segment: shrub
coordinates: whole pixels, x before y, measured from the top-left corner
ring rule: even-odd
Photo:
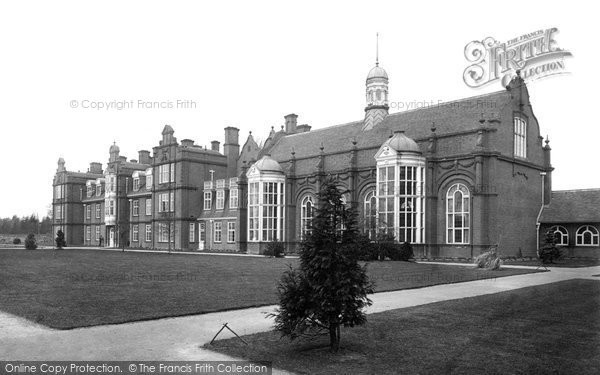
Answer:
[[[413,258],[414,255],[412,245],[408,242],[404,242],[403,244],[394,246],[394,249],[392,254],[390,254],[390,259],[394,260],[395,261],[407,261],[412,258]]]
[[[37,242],[33,233],[29,233],[31,234],[28,234],[25,240],[25,248],[30,250],[34,250],[37,249]]]
[[[13,240],[13,244],[17,245],[21,244],[21,239],[17,237],[18,238],[14,238]]]
[[[275,241],[268,243],[264,253],[264,255],[273,257],[280,258],[284,257],[285,249],[283,242],[282,242],[275,240]]]
[[[57,232],[57,236],[55,240],[57,248],[61,249],[64,247],[66,247],[66,243],[64,233],[63,231],[59,229]]]
[[[475,258],[474,263],[477,268],[484,268],[490,270],[499,270],[502,263],[496,252],[497,251],[492,250],[481,254]]]

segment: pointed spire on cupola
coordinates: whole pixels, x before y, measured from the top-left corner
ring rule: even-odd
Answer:
[[[379,62],[378,33],[376,35],[376,65],[369,71],[366,82],[366,103],[364,124],[361,130],[365,131],[369,130],[376,126],[383,121],[388,114],[389,107],[388,104],[388,76],[385,70],[379,66]]]

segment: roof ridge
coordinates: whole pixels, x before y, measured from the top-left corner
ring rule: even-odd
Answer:
[[[553,190],[552,193],[567,192],[579,192],[592,191],[596,191],[600,192],[600,188],[583,188],[581,189],[571,189],[557,190]]]
[[[417,108],[412,109],[403,111],[393,112],[395,113],[390,113],[387,117],[401,114],[410,113],[422,110],[426,110],[435,107],[439,107],[447,105],[454,103],[462,102],[488,96],[490,97],[496,95],[502,94],[506,94],[508,92],[505,90],[500,90],[489,93],[482,94],[464,98],[444,102],[439,102],[435,105]]]

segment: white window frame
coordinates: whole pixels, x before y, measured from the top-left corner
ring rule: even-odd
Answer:
[[[152,214],[152,201],[150,198],[146,198],[145,205],[145,215],[147,216],[151,216]]]
[[[100,229],[101,229],[99,225],[98,225],[96,226],[95,227],[95,240],[98,241],[99,241],[100,237]]]
[[[132,241],[137,242],[139,242],[139,226],[136,224],[134,224],[132,230]]]
[[[167,183],[171,181],[170,173],[171,171],[171,167],[172,163],[167,163],[169,164],[163,164],[159,166],[159,184]]]
[[[146,190],[151,190],[152,188],[153,180],[153,176],[154,175],[150,174],[146,176]]]
[[[312,195],[307,195],[302,198],[301,203],[301,207],[300,224],[301,222],[300,231],[300,240],[305,240],[308,234],[312,233],[312,222],[314,218],[314,214],[315,206],[314,199]]]
[[[190,243],[194,243],[195,241],[195,223],[191,222],[193,223],[189,223],[189,241]]]
[[[369,190],[365,195],[363,203],[363,209],[364,231],[368,234],[369,239],[374,240],[376,239],[377,227],[377,197],[374,190]]]
[[[260,242],[283,241],[285,237],[284,227],[285,209],[285,177],[267,178],[259,177],[257,182],[249,182],[248,226],[249,242]]]
[[[86,194],[88,198],[92,196],[93,192],[93,190],[92,185],[87,185],[87,189]]]
[[[161,193],[158,195],[159,203],[159,212],[169,212],[170,208],[169,193]]]
[[[98,196],[102,195],[102,186],[101,184],[97,184],[96,187],[96,196]]]
[[[139,200],[135,199],[137,200],[133,200],[132,205],[132,215],[135,217],[139,216]]]
[[[576,246],[599,246],[599,233],[598,229],[594,226],[590,225],[582,225],[577,229],[576,234]],[[588,232],[590,235],[590,243],[585,243],[585,236]]]
[[[100,203],[96,203],[95,206],[95,216],[98,220],[101,216],[101,205]]]
[[[150,224],[146,224],[145,227],[145,241],[147,242],[151,242],[152,240],[152,225]]]
[[[203,209],[206,210],[211,210],[212,208],[212,192],[210,191],[206,191],[204,192]]]
[[[470,244],[471,224],[471,193],[468,187],[462,183],[454,183],[447,188],[446,197],[446,242],[449,244]],[[460,215],[461,221],[461,225],[457,227],[456,224],[457,215]],[[455,201],[460,193],[460,207],[457,207]],[[460,232],[460,241],[456,241],[456,234]]]
[[[227,242],[230,243],[235,243],[236,233],[235,234],[236,226],[236,222],[231,221],[227,223]]]
[[[230,189],[229,204],[229,208],[232,209],[237,208],[239,203],[239,190],[236,188],[232,188]]]
[[[91,241],[91,226],[86,226],[86,241]]]
[[[169,166],[170,173],[169,178],[169,182],[175,182],[175,163],[170,163]]]
[[[140,187],[140,179],[139,177],[135,177],[134,179],[133,177],[133,190],[135,191],[139,191]]]
[[[87,204],[89,205],[86,205],[86,219],[91,219],[91,204]]]
[[[516,116],[514,118],[514,157],[525,158],[527,157],[527,121],[523,118]]]
[[[216,243],[221,243],[222,241],[222,222],[220,221],[215,221],[213,227],[213,242]]]
[[[216,191],[216,208],[217,210],[221,210],[224,208],[225,196],[225,192],[223,189],[219,189],[217,190]]]
[[[568,230],[562,226],[558,225],[554,225],[556,226],[552,226],[549,230],[553,234],[555,241],[558,233],[559,237],[559,241],[556,242],[556,245],[567,246],[569,242],[569,237]]]

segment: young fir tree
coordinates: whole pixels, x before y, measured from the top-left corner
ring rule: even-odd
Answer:
[[[359,237],[356,226],[356,214],[344,204],[341,193],[333,182],[325,183],[319,194],[318,204],[310,231],[301,245],[300,256],[300,267],[296,270],[290,268],[282,277],[279,287],[280,306],[274,314],[276,329],[293,340],[297,337],[323,333],[329,333],[331,352],[337,352],[340,345],[341,326],[350,327],[364,324],[366,320],[365,308],[371,304],[368,294],[373,292],[372,285],[367,276],[366,267],[358,264],[359,250]]]

